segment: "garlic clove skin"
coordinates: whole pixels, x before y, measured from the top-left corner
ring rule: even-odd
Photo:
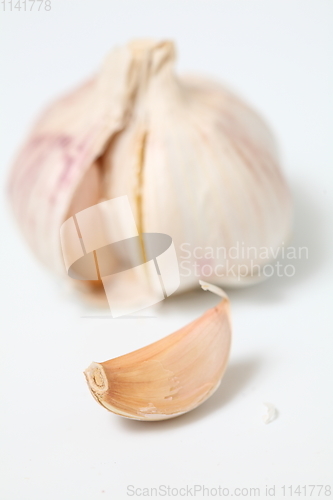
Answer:
[[[176,332],[154,343],[125,355],[100,363],[92,363],[85,372],[86,379],[91,392],[95,399],[108,410],[118,415],[132,419],[150,421],[170,419],[190,411],[208,399],[218,387],[227,365],[231,344],[231,329],[229,301],[226,295],[219,287],[200,281],[203,288],[221,296],[222,300],[217,306],[209,310],[199,318]]]

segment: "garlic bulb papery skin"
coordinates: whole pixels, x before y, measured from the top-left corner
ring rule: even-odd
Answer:
[[[178,331],[154,343],[125,355],[100,363],[92,363],[85,372],[88,385],[94,398],[109,411],[121,416],[138,420],[164,420],[181,415],[197,407],[212,395],[219,386],[227,365],[231,344],[231,329],[229,299],[219,287],[200,281],[202,288],[210,291],[222,297],[221,302],[215,307],[207,311],[204,315]]]
[[[10,182],[10,194],[17,219],[34,252],[50,267],[64,274],[64,266],[59,241],[59,227],[71,215],[104,200],[127,195],[140,233],[159,232],[172,236],[180,262],[185,248],[191,253],[185,270],[181,270],[181,282],[178,292],[196,286],[198,276],[193,270],[195,265],[200,274],[203,265],[208,263],[212,270],[209,281],[226,286],[256,282],[258,269],[273,259],[269,256],[261,258],[258,251],[263,247],[275,251],[289,236],[291,229],[291,200],[289,191],[280,169],[275,142],[267,126],[257,114],[237,97],[220,85],[198,77],[178,77],[174,71],[175,48],[171,41],[138,40],[112,51],[97,75],[78,89],[54,103],[40,118],[15,162]],[[230,260],[230,249],[239,246],[255,249],[250,256],[237,255]],[[233,272],[227,273],[227,259],[230,265],[247,265],[248,272],[236,277]],[[203,258],[197,255],[211,249],[212,256]],[[250,265],[257,266],[252,274]]]

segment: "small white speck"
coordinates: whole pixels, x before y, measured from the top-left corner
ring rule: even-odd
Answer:
[[[266,412],[262,415],[262,419],[265,424],[268,424],[275,420],[277,417],[277,411],[274,405],[270,403],[266,402],[264,402],[263,405],[265,406],[266,410]]]

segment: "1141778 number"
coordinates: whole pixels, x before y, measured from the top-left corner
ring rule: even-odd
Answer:
[[[2,0],[1,3],[3,12],[4,11],[42,11],[42,10],[46,11],[50,11],[52,7],[51,4],[51,0]]]

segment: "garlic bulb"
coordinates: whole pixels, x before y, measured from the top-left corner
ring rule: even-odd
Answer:
[[[68,217],[101,201],[127,195],[140,233],[156,232],[172,236],[179,259],[187,258],[186,263],[180,261],[181,281],[178,292],[195,286],[199,277],[209,277],[210,281],[224,285],[243,283],[256,279],[260,267],[272,260],[271,256],[259,256],[259,250],[263,247],[275,250],[290,233],[291,199],[279,166],[274,139],[262,119],[236,96],[218,84],[196,77],[178,77],[174,71],[175,48],[172,42],[139,40],[111,51],[98,74],[79,88],[50,106],[36,124],[14,165],[10,182],[10,194],[14,211],[24,234],[34,251],[48,266],[65,274],[59,239],[59,228]],[[228,271],[227,263],[231,249],[237,247],[256,249],[255,255],[242,252],[232,258],[232,265],[245,267],[241,275]],[[208,263],[209,267],[203,273],[203,266]],[[250,261],[255,268],[251,272]]]
[[[176,332],[156,342],[131,353],[100,363],[92,363],[85,372],[88,385],[95,399],[108,410],[124,417],[140,420],[162,420],[176,417],[193,409],[205,401],[218,387],[227,365],[231,343],[231,330],[229,304],[228,298],[220,288],[201,281],[202,288],[210,291],[222,297],[222,301],[214,308],[207,311],[203,316]]]

